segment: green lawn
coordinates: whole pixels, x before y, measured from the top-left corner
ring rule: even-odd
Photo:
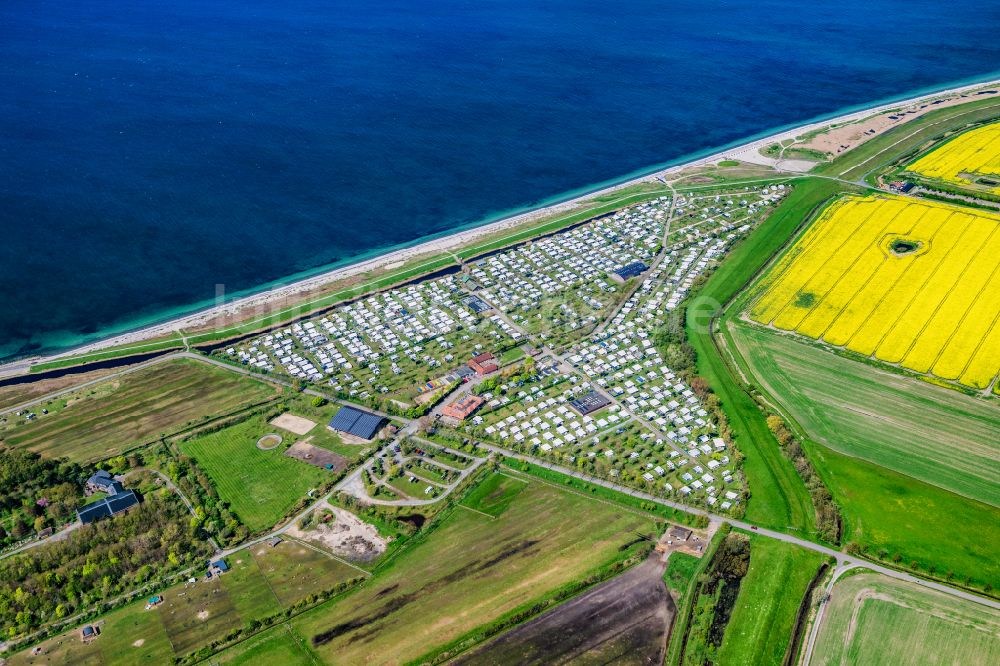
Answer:
[[[954,664],[976,666],[1000,663],[1000,612],[910,583],[871,573],[844,578],[836,583],[819,631],[810,666],[835,666],[846,663],[895,664],[906,666],[948,666]]]
[[[308,639],[321,658],[332,663],[398,663],[421,658],[516,609],[531,605],[625,554],[620,547],[635,540],[636,534],[655,531],[653,520],[532,480],[496,519],[458,508],[449,511],[428,535],[414,539],[410,546],[370,581],[346,597],[301,616],[293,624],[302,636]],[[524,481],[505,477],[494,483],[524,485]]]
[[[510,482],[510,477],[494,472],[468,494],[463,502],[464,506],[486,513],[495,517],[504,512],[514,500],[527,486],[527,481],[522,481],[515,483]]]
[[[329,478],[329,472],[284,455],[284,445],[265,451],[257,448],[256,443],[260,437],[275,430],[261,417],[254,417],[237,424],[180,444],[183,453],[192,457],[211,479],[222,499],[231,505],[232,510],[251,531],[256,532],[273,526],[312,488]]]
[[[736,446],[746,457],[744,467],[751,493],[745,517],[766,526],[810,535],[815,531],[815,514],[808,491],[790,462],[784,457],[766,424],[764,415],[754,400],[734,376],[710,333],[710,322],[719,312],[721,305],[728,303],[762,268],[781,248],[817,207],[845,188],[842,184],[829,180],[804,179],[795,181],[793,190],[764,223],[736,247],[689,302],[686,324],[688,339],[697,352],[697,373],[706,379],[720,399],[734,433]]]
[[[734,322],[726,328],[731,349],[740,353],[741,360],[766,392],[791,416],[810,438],[841,453],[854,456],[979,501],[1000,507],[1000,401],[979,399],[836,355],[814,344],[768,330]]]
[[[204,363],[186,359],[165,362],[84,388],[33,408],[38,415],[32,422],[11,415],[10,423],[0,426],[0,443],[14,447],[25,447],[51,457],[68,457],[73,461],[88,462],[118,455],[129,448],[148,443],[166,434],[177,432],[210,419],[278,396],[278,390],[266,384]],[[50,410],[46,416],[41,413],[42,408]]]
[[[664,574],[664,581],[668,588],[679,595],[684,595],[691,581],[697,573],[702,560],[692,555],[678,551],[670,554],[667,567]]]
[[[937,577],[946,577],[950,570],[958,582],[964,584],[966,579],[977,589],[989,584],[994,591],[1000,588],[1000,561],[996,556],[996,545],[1000,543],[1000,509],[968,499],[887,469],[836,452],[818,444],[807,442],[807,452],[840,506],[845,520],[844,542],[853,542],[866,549],[868,555],[926,574],[930,572]]]
[[[779,541],[754,535],[751,538],[751,554],[748,572],[742,581],[737,599],[718,653],[718,664],[781,664],[788,648],[800,605],[813,579],[824,559],[824,555]]]

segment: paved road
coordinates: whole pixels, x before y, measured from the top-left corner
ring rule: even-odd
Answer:
[[[911,575],[875,563],[796,536],[758,526],[748,522],[716,514],[658,497],[584,474],[576,470],[562,467],[534,457],[509,451],[499,447],[477,441],[481,447],[507,457],[532,463],[549,469],[647,501],[653,502],[692,514],[705,516],[712,520],[727,522],[735,527],[814,551],[836,559],[839,567],[861,566],[893,578],[910,582],[995,609],[1000,611],[1000,602]]]
[[[817,614],[812,624],[807,642],[803,651],[803,657],[800,663],[804,666],[808,666],[811,659],[813,650],[828,604],[828,600],[835,584],[844,574],[853,569],[860,568],[864,568],[866,565],[859,563],[854,563],[846,564],[838,563],[830,579],[824,587],[824,597],[820,604]]]

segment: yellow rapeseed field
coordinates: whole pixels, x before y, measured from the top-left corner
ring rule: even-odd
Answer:
[[[978,181],[982,178],[1000,184],[1000,123],[993,123],[969,131],[959,135],[910,164],[907,170],[921,176],[962,186],[976,185],[980,189],[1000,195],[1000,185],[990,185]]]
[[[988,387],[1000,371],[1000,216],[944,204],[886,195],[843,197],[830,205],[756,288],[748,314],[754,321],[801,334],[869,356],[980,389]]]

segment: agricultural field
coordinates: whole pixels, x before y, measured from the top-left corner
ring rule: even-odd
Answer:
[[[300,635],[307,639],[322,659],[330,662],[383,664],[407,662],[448,647],[472,631],[518,609],[552,597],[557,590],[581,580],[595,570],[632,552],[621,547],[636,541],[636,535],[652,533],[656,527],[651,519],[533,480],[494,518],[457,506],[442,518],[443,522],[407,550],[373,580],[341,600],[309,612],[292,622]],[[524,485],[524,481],[505,478],[490,493],[508,494],[502,484]]]
[[[274,449],[263,450],[256,444],[261,437],[275,432],[276,427],[269,424],[259,415],[217,431],[180,443],[179,448],[182,453],[192,457],[211,479],[222,500],[230,503],[231,509],[253,533],[275,525],[309,490],[332,478],[331,472],[284,455],[288,439]]]
[[[1000,507],[1000,402],[968,395],[832,354],[814,343],[807,343],[800,338],[735,322],[728,322],[724,330],[728,346],[762,389],[792,417],[811,439],[844,454],[853,456],[979,501]]]
[[[101,637],[87,644],[80,641],[77,628],[41,643],[41,655],[33,656],[28,651],[13,655],[8,660],[8,666],[27,664],[84,664],[98,666],[124,665],[139,663],[163,664],[197,649],[254,619],[259,619],[280,612],[313,593],[331,588],[358,577],[361,572],[295,542],[284,542],[274,548],[261,544],[228,557],[231,572],[206,580],[197,572],[198,582],[179,584],[162,591],[163,603],[149,611],[145,608],[146,598],[114,611],[95,622],[101,629]]]
[[[751,553],[748,571],[741,584],[717,658],[718,664],[781,664],[788,648],[800,605],[824,559],[821,554],[776,540],[754,535],[751,539]]]
[[[90,462],[118,455],[124,451],[205,421],[278,396],[278,389],[217,367],[187,359],[179,359],[161,363],[94,385],[35,406],[27,414],[0,416],[0,444],[12,447],[24,447],[49,457],[65,457],[78,462]]]
[[[759,323],[799,334],[915,371],[978,389],[990,387],[1000,370],[1000,273],[1000,216],[949,205],[884,195],[842,197],[830,205],[752,291],[749,317]]]
[[[1000,508],[974,501],[904,475],[807,441],[806,451],[841,508],[844,520],[844,544],[854,545],[868,557],[916,572],[988,592],[994,596],[1000,587],[1000,563],[996,556],[996,544],[1000,543]],[[940,525],[955,527],[939,535],[936,529]]]
[[[908,165],[905,169],[920,177],[973,190],[985,191],[994,194],[1000,194],[1000,123],[992,123],[958,134],[942,144],[937,146]]]
[[[969,666],[1000,663],[1000,612],[972,602],[965,601],[910,583],[875,574],[850,575],[836,583],[818,634],[809,666],[838,665],[846,663],[895,664],[906,666],[930,666],[959,664]]]
[[[286,625],[280,625],[223,653],[220,657],[213,658],[212,664],[230,664],[234,666],[255,666],[259,664],[279,664],[283,666],[309,666],[321,664],[304,640]]]

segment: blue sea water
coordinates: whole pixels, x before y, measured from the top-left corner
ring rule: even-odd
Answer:
[[[214,297],[217,283],[237,292],[436,234],[776,127],[949,82],[979,78],[1000,69],[1000,2],[979,0],[955,3],[920,0],[849,0],[838,2],[689,0],[282,0],[174,0],[156,3],[115,0],[5,0],[0,5],[0,359],[63,348],[183,311]]]

